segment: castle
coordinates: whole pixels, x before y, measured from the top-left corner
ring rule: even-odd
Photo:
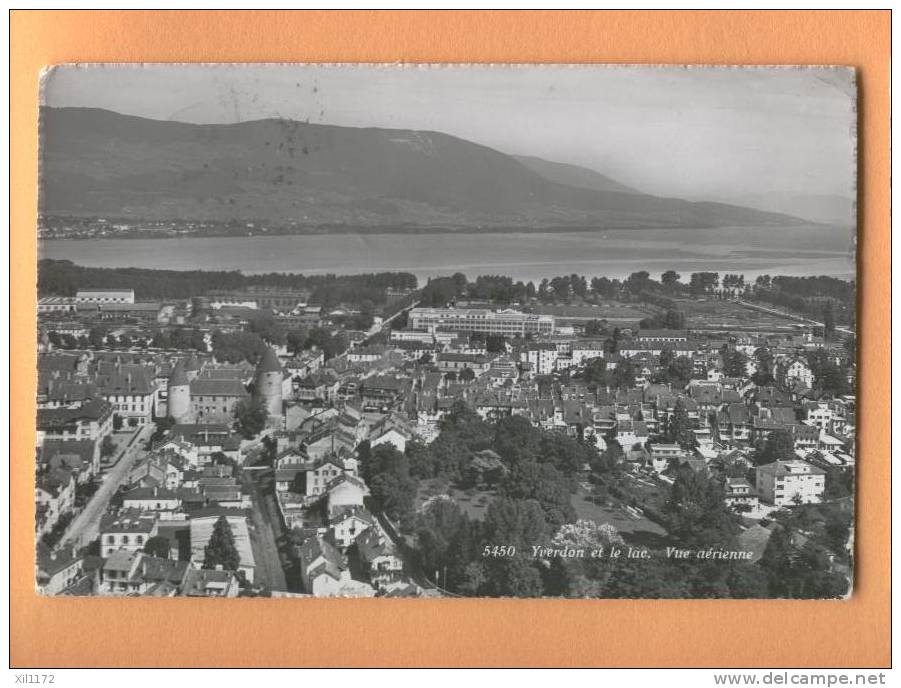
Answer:
[[[282,389],[284,373],[275,351],[267,347],[254,373],[252,395],[246,388],[239,369],[230,370],[213,368],[205,370],[195,356],[178,360],[173,367],[167,383],[168,398],[167,402],[168,414],[176,423],[228,423],[233,420],[234,408],[238,403],[252,399],[265,407],[271,419],[281,419],[283,415],[283,396]]]

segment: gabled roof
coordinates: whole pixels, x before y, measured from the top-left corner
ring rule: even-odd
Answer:
[[[190,392],[192,396],[214,396],[237,397],[245,397],[249,395],[246,389],[241,381],[234,379],[213,379],[197,378],[190,382]]]

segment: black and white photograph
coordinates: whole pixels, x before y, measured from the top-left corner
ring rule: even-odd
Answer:
[[[847,599],[853,592],[856,412],[857,83],[853,68],[826,66],[258,64],[68,64],[48,68],[42,76],[40,111],[35,499],[36,589],[41,595],[122,597],[661,598]]]

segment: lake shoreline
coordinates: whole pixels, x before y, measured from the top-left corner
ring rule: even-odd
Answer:
[[[181,270],[239,270],[247,275],[274,272],[309,274],[354,274],[384,272],[410,272],[422,280],[455,273],[510,275],[514,280],[533,281],[573,273],[621,278],[641,269],[655,273],[673,269],[685,275],[699,271],[731,272],[748,275],[764,274],[853,276],[852,233],[835,227],[810,226],[789,232],[780,228],[760,227],[623,230],[596,232],[548,232],[387,234],[263,235],[228,237],[187,237],[156,239],[41,240],[38,247],[41,258],[64,259],[86,267],[147,268]]]
[[[392,235],[472,235],[547,234],[602,234],[608,232],[693,231],[727,230],[743,228],[739,225],[701,225],[693,227],[656,225],[652,226],[614,226],[604,227],[566,226],[535,227],[521,226],[499,227],[461,227],[457,228],[441,227],[376,227],[370,228],[354,226],[288,231],[276,228],[270,230],[239,233],[231,232],[177,232],[151,229],[126,231],[109,236],[52,236],[39,240],[54,241],[144,240],[187,239],[230,239],[296,236],[304,237],[313,236],[352,235],[369,236]],[[837,226],[826,223],[806,223],[759,225],[765,229],[793,230],[820,227],[827,231]],[[853,227],[846,227],[847,232],[853,231]]]

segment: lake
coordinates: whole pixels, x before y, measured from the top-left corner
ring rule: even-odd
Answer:
[[[759,274],[818,275],[852,278],[855,274],[851,229],[822,226],[780,227],[744,227],[685,229],[600,230],[596,232],[425,234],[353,234],[145,239],[47,240],[38,246],[42,257],[70,260],[79,265],[98,267],[133,267],[181,270],[240,270],[246,273],[280,272],[346,274],[385,271],[408,271],[420,279],[462,272],[472,279],[481,274],[502,274],[526,281],[573,273],[621,278],[643,269],[655,275],[672,268],[684,275],[702,270],[742,273],[749,279]]]

